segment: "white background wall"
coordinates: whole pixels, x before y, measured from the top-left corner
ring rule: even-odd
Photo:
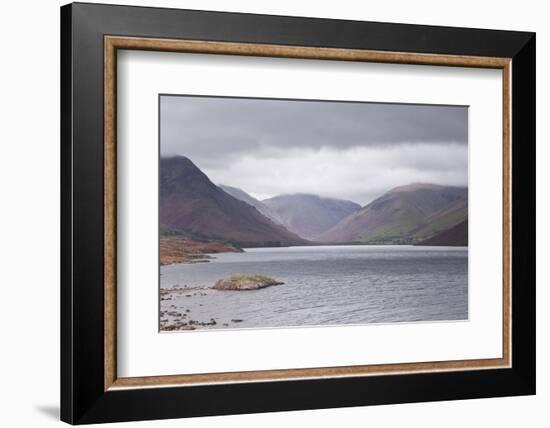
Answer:
[[[3,427],[38,427],[58,425],[59,385],[59,52],[59,6],[64,3],[57,0],[27,1],[4,2],[0,8],[1,55],[0,78],[0,185],[2,205],[0,211],[0,332],[0,420]],[[550,318],[548,310],[550,272],[549,251],[543,243],[550,239],[548,220],[550,213],[549,193],[543,184],[550,183],[550,160],[548,116],[549,76],[550,29],[545,2],[532,0],[514,1],[495,1],[463,0],[459,2],[443,2],[435,0],[361,2],[352,0],[322,1],[271,0],[267,1],[227,0],[178,1],[177,0],[125,1],[129,4],[290,15],[533,31],[537,32],[537,55],[538,187],[537,191],[538,279],[538,395],[534,397],[505,398],[358,408],[146,422],[140,426],[218,427],[345,426],[463,427],[467,426],[534,427],[548,426],[550,418],[547,409],[550,404],[549,332]]]

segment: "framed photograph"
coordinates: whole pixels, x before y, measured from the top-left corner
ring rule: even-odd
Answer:
[[[535,394],[535,37],[533,33],[75,3],[61,8],[61,190],[62,194],[61,371],[61,420],[75,424]]]

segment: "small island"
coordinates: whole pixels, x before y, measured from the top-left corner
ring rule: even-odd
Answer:
[[[253,290],[265,288],[271,286],[284,284],[284,283],[262,275],[240,275],[218,280],[211,288],[217,290],[236,290],[240,291],[245,290]]]

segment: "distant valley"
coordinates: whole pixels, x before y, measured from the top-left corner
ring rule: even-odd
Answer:
[[[179,156],[160,159],[160,230],[162,239],[181,236],[190,242],[224,242],[237,247],[355,244],[467,245],[468,192],[466,188],[423,183],[414,183],[392,189],[363,207],[355,202],[309,194],[280,195],[259,201],[241,189],[225,184],[216,185],[188,158]],[[193,249],[198,251],[195,243]]]
[[[262,201],[270,210],[278,221],[288,229],[301,236],[307,239],[316,240],[321,234],[337,224],[340,221],[361,208],[360,204],[350,201],[331,198],[327,198],[309,194],[294,194],[290,195],[281,195]]]

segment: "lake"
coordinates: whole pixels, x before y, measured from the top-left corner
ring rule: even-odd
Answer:
[[[192,328],[256,328],[431,321],[468,320],[468,247],[378,246],[350,246],[327,246],[256,248],[245,249],[244,253],[227,253],[213,254],[209,263],[178,264],[161,267],[161,289],[178,289],[161,295],[161,330],[174,329],[176,324],[187,325],[193,319]],[[219,279],[239,274],[262,274],[285,284],[252,291],[221,291],[208,289]]]

